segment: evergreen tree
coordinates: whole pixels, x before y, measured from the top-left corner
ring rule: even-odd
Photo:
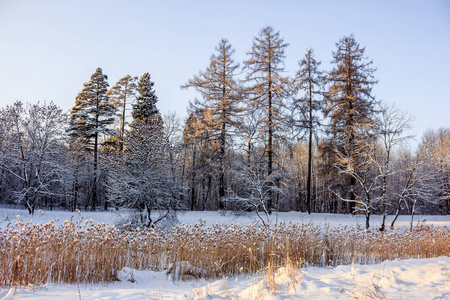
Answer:
[[[137,87],[138,94],[136,98],[136,102],[133,106],[132,114],[133,120],[131,125],[142,121],[146,123],[161,123],[162,121],[159,111],[156,106],[156,102],[159,100],[153,88],[154,84],[155,83],[151,81],[151,77],[149,73],[144,73],[140,78],[138,82]]]
[[[317,62],[314,58],[313,50],[309,49],[303,59],[299,63],[300,69],[297,71],[295,79],[295,89],[298,90],[304,91],[304,96],[293,100],[293,112],[300,112],[300,118],[296,120],[300,122],[299,127],[308,129],[308,163],[306,208],[309,214],[311,213],[311,189],[312,167],[312,144],[313,134],[320,125],[320,120],[317,114],[323,107],[323,102],[321,98],[323,94],[324,79],[322,73],[319,69],[321,62]]]
[[[349,169],[356,158],[357,152],[362,153],[358,141],[359,133],[366,131],[367,128],[374,128],[375,124],[375,111],[374,106],[376,103],[374,96],[371,95],[373,85],[377,83],[373,75],[376,69],[372,68],[372,61],[368,61],[364,55],[365,51],[356,41],[353,35],[342,38],[336,45],[338,50],[333,53],[333,61],[334,67],[329,74],[328,81],[330,84],[326,97],[327,104],[326,113],[330,118],[330,123],[331,133],[335,142],[333,148],[349,159],[347,162]],[[350,181],[350,194],[347,198],[353,201],[355,200],[354,188],[356,183],[355,179],[351,176]],[[350,202],[352,213],[354,201]]]
[[[237,127],[239,119],[238,115],[242,111],[240,93],[240,88],[235,78],[237,69],[240,65],[235,63],[233,57],[235,52],[228,40],[222,39],[216,48],[217,54],[213,54],[210,60],[210,64],[205,71],[194,77],[186,84],[182,88],[194,87],[197,91],[201,93],[207,105],[211,109],[212,117],[211,121],[213,134],[219,141],[219,208],[223,208],[221,200],[225,195],[226,146],[230,133],[231,127]]]
[[[149,73],[145,73],[140,79],[137,88],[138,92],[137,101],[133,106],[131,128],[124,139],[125,152],[122,159],[116,162],[113,172],[110,172],[108,179],[108,191],[117,205],[140,210],[141,222],[148,226],[152,226],[172,214],[175,210],[180,209],[180,202],[181,189],[171,172],[173,168],[173,161],[171,157],[171,145],[168,138],[164,132],[163,123],[156,105],[157,99],[155,92],[152,88],[154,84],[150,79]],[[158,210],[160,214],[155,220],[152,214],[153,210]]]
[[[262,123],[267,131],[267,146],[266,150],[268,159],[267,168],[267,172],[269,177],[273,174],[274,138],[283,121],[282,110],[284,106],[283,100],[289,95],[290,89],[289,78],[282,76],[284,69],[285,48],[288,46],[280,36],[279,32],[275,32],[272,27],[265,27],[259,32],[259,36],[254,39],[251,51],[246,53],[250,56],[249,60],[245,61],[245,68],[248,72],[246,78],[250,84],[249,91],[252,95],[250,102],[253,109],[263,110],[266,114],[263,118]],[[273,208],[273,198],[271,194],[267,207],[270,212]]]
[[[125,128],[127,124],[126,119],[127,115],[126,114],[129,104],[134,100],[133,98],[135,94],[136,86],[135,81],[138,79],[135,77],[131,77],[130,75],[126,75],[119,80],[107,93],[110,102],[115,106],[116,110],[116,115],[119,120],[118,132],[119,132],[118,140],[119,138],[119,150],[123,152],[123,144],[125,133]]]
[[[115,106],[109,102],[106,94],[109,86],[106,75],[104,75],[101,68],[97,68],[96,72],[91,75],[90,81],[84,84],[84,88],[80,91],[76,97],[76,101],[75,105],[70,112],[70,126],[68,130],[72,136],[83,140],[88,149],[93,151],[93,180],[91,196],[91,207],[94,211],[98,201],[97,189],[98,173],[98,153],[102,135],[105,136],[118,134],[114,130],[110,129],[110,125],[114,123]]]

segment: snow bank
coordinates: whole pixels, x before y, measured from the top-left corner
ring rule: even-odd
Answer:
[[[121,281],[103,285],[85,285],[49,284],[34,289],[30,288],[20,289],[13,288],[0,290],[0,299],[81,299],[129,299],[272,299],[368,299],[372,296],[388,299],[450,299],[450,257],[441,257],[437,258],[388,261],[374,265],[358,265],[340,266],[333,269],[327,268],[308,267],[300,270],[291,270],[284,268],[276,270],[271,279],[265,272],[249,276],[240,276],[207,281],[203,280],[197,280],[181,282],[169,279],[165,272],[139,271],[128,268],[124,268],[119,274]]]

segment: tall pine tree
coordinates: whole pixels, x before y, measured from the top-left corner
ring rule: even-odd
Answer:
[[[126,120],[128,107],[130,106],[130,104],[134,99],[136,88],[135,80],[138,78],[127,75],[120,79],[107,93],[110,102],[115,106],[116,110],[116,115],[119,121],[118,127],[119,137],[118,135],[119,143],[119,150],[123,152],[123,147],[125,132],[125,128],[127,124]]]
[[[99,146],[101,142],[101,138],[110,135],[115,135],[117,132],[109,128],[114,122],[115,106],[109,102],[106,94],[109,86],[106,75],[104,75],[101,68],[98,68],[91,76],[90,82],[84,83],[84,88],[80,91],[76,97],[76,101],[75,105],[70,112],[70,124],[69,131],[72,136],[82,140],[85,144],[87,148],[93,152],[93,177],[92,190],[90,194],[91,202],[91,208],[93,211],[98,203],[97,183],[99,177],[98,170],[98,156]]]

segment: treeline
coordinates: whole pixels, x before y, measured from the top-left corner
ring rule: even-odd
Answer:
[[[193,88],[203,97],[188,104],[188,115],[183,125],[175,114],[161,116],[156,105],[158,100],[150,74],[146,73],[139,78],[126,75],[110,88],[106,76],[99,67],[79,93],[69,116],[52,103],[25,105],[20,102],[0,109],[1,170],[0,193],[2,203],[17,203],[25,205],[32,214],[36,206],[91,209],[114,207],[133,208],[140,212],[140,222],[150,225],[178,210],[230,210],[238,212],[255,211],[265,223],[270,212],[292,210],[312,212],[364,213],[369,227],[370,214],[397,214],[401,213],[450,214],[450,128],[425,133],[416,150],[408,146],[411,117],[395,108],[379,102],[372,93],[372,88],[377,82],[373,65],[353,36],[344,37],[336,43],[331,70],[322,70],[311,49],[300,59],[294,78],[286,76],[284,51],[288,45],[279,33],[266,26],[255,38],[242,68],[233,58],[235,51],[227,40],[221,40],[206,69],[190,79],[182,88]],[[151,211],[159,211],[156,219]]]

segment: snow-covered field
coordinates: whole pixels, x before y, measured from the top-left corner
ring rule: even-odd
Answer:
[[[351,265],[332,268],[304,267],[300,270],[287,267],[275,270],[273,275],[262,272],[256,274],[207,280],[173,281],[171,277],[163,272],[139,271],[126,268],[119,273],[120,281],[106,284],[86,284],[74,285],[53,283],[37,287],[22,287],[0,288],[0,299],[306,299],[450,299],[450,257],[440,257],[438,258],[398,260],[372,265]],[[0,229],[17,220],[15,215],[20,215],[24,222],[43,223],[59,218],[59,224],[73,215],[73,220],[91,219],[96,223],[114,224],[123,223],[127,216],[127,212],[81,212],[81,215],[63,211],[52,211],[36,212],[34,216],[29,216],[26,210],[8,209],[0,209]],[[365,221],[363,216],[320,214],[307,215],[302,213],[291,212],[273,214],[270,222],[312,222],[317,224],[333,226],[344,225],[353,226],[358,224],[363,226]],[[229,214],[223,215],[216,212],[187,212],[177,216],[181,224],[196,224],[199,219],[206,220],[206,226],[214,224],[228,224],[232,223],[244,225],[254,222],[257,218],[253,213],[243,217],[235,217]],[[450,216],[415,216],[414,225],[420,222],[430,225],[450,227]],[[401,215],[396,223],[396,227],[409,227],[410,217]],[[380,216],[372,216],[370,226],[377,228],[381,220]],[[393,217],[388,217],[388,225]]]
[[[26,209],[12,209],[0,208],[0,228],[4,228],[8,224],[17,221],[16,215],[20,215],[25,223],[31,221],[36,224],[42,224],[51,221],[55,221],[55,224],[61,224],[72,216],[74,221],[78,221],[81,217],[85,220],[92,219],[94,223],[104,223],[110,225],[126,222],[130,212],[122,211],[101,211],[97,212],[85,211],[81,211],[81,215],[66,211],[44,211],[42,215],[38,210],[34,215],[29,215]],[[318,214],[314,213],[310,215],[298,212],[281,212],[272,214],[270,218],[271,225],[277,222],[301,222],[306,223],[310,222],[317,224],[332,226],[352,226],[359,225],[364,227],[365,223],[365,217],[361,215]],[[253,212],[237,217],[230,213],[222,214],[215,212],[206,211],[204,212],[179,212],[178,217],[179,223],[189,225],[195,224],[201,219],[205,221],[205,226],[217,224],[239,224],[244,226],[260,220]],[[429,225],[450,227],[450,216],[430,215],[418,215],[414,217],[414,225],[421,223]],[[409,227],[411,220],[411,216],[400,215],[395,224],[396,228]],[[381,216],[371,216],[370,223],[372,228],[379,228],[381,221]],[[387,226],[389,226],[393,216],[388,216],[386,222]]]

